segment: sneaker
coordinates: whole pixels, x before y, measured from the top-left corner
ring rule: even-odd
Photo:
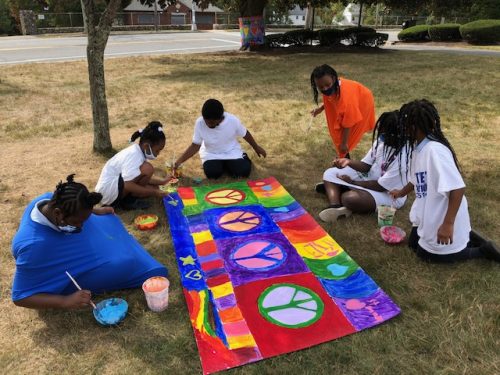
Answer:
[[[325,184],[322,182],[315,184],[315,191],[318,193],[322,194],[326,194],[326,191]]]
[[[331,223],[335,222],[340,216],[350,217],[352,213],[352,211],[343,206],[338,207],[334,207],[330,206],[331,207],[326,208],[319,213],[319,216],[322,221]]]

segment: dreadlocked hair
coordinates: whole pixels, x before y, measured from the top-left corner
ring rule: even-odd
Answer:
[[[73,181],[75,174],[72,174],[67,177],[65,184],[61,181],[57,184],[56,189],[49,203],[52,207],[60,209],[65,216],[71,216],[84,209],[92,209],[94,205],[100,202],[102,198],[102,194],[94,192],[90,193],[85,185]]]
[[[311,75],[310,79],[314,102],[318,105],[318,97],[319,93],[314,80],[319,79],[327,75],[331,76],[334,81],[333,85],[335,94],[340,97],[340,86],[337,72],[330,66],[326,64],[319,66],[315,67]]]
[[[140,139],[139,143],[143,143],[146,142],[152,144],[150,145],[155,145],[166,140],[165,136],[162,123],[158,121],[152,121],[147,125],[145,129],[140,129],[133,133],[130,139],[130,142],[134,142],[137,138],[141,138]]]
[[[417,141],[416,134],[418,128],[424,133],[426,137],[433,141],[439,142],[448,148],[452,154],[457,169],[460,170],[460,168],[456,154],[453,148],[443,133],[441,128],[440,117],[436,108],[433,103],[425,99],[415,100],[403,105],[400,110],[400,118],[401,124],[405,132],[409,145],[410,153],[414,149]]]

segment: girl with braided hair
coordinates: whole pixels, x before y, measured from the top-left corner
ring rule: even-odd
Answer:
[[[405,104],[400,108],[400,121],[412,152],[409,163],[409,182],[404,188],[391,191],[391,195],[395,198],[403,197],[415,190],[415,199],[410,212],[410,220],[413,226],[408,245],[424,260],[434,262],[451,262],[486,256],[500,261],[500,254],[497,247],[491,242],[483,238],[476,232],[471,230],[467,201],[464,195],[465,185],[461,175],[455,152],[441,130],[440,118],[436,107],[425,98]]]
[[[167,272],[166,268],[149,255],[127,231],[110,207],[93,208],[101,201],[102,194],[88,191],[86,186],[74,181],[74,175],[69,175],[65,183],[59,182],[54,193],[47,193],[33,200],[25,211],[18,230],[12,242],[12,250],[16,265],[12,289],[12,298],[15,304],[22,307],[41,309],[50,308],[73,309],[88,307],[90,303],[91,293],[100,293],[113,290],[138,287],[150,276],[166,276]],[[78,292],[64,272],[70,272],[84,289]]]
[[[406,168],[407,146],[406,139],[400,130],[398,111],[382,113],[375,126],[372,137],[372,146],[364,158],[359,161],[346,158],[336,158],[333,162],[333,167],[325,171],[323,177],[325,190],[321,191],[327,195],[329,206],[319,213],[320,219],[326,222],[334,222],[341,215],[349,216],[352,212],[359,213],[367,213],[374,212],[379,205],[393,205],[397,208],[402,207],[405,202],[406,198],[399,198],[393,202],[389,190],[400,189],[407,184]]]
[[[371,131],[375,125],[375,108],[373,95],[369,89],[357,82],[339,77],[337,73],[331,66],[325,64],[315,67],[311,75],[310,80],[314,100],[317,106],[319,93],[320,91],[322,95],[323,104],[319,107],[311,111],[311,115],[315,117],[324,110],[325,111],[329,132],[336,149],[339,158],[349,157],[349,152],[355,148],[361,139],[364,133]]]
[[[173,177],[161,178],[154,177],[154,167],[149,161],[155,159],[164,148],[166,140],[162,124],[157,121],[151,121],[146,128],[133,133],[130,140],[132,145],[114,155],[105,165],[98,180],[95,190],[103,195],[102,204],[125,209],[144,209],[149,207],[149,203],[138,198],[146,198],[154,196],[161,197],[168,194],[159,189],[159,185],[163,185],[169,182]],[[133,143],[139,137],[139,143]]]

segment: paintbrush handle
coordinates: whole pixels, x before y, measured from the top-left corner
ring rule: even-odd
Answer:
[[[66,271],[65,272],[70,279],[73,283],[77,289],[81,291],[82,289],[76,281],[69,273],[70,272]],[[90,300],[90,303],[95,310],[96,308],[96,306],[92,300]]]

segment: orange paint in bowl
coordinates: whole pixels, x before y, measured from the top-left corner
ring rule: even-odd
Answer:
[[[158,220],[158,215],[148,214],[137,216],[134,222],[138,229],[143,230],[149,230],[153,229],[157,226]]]

